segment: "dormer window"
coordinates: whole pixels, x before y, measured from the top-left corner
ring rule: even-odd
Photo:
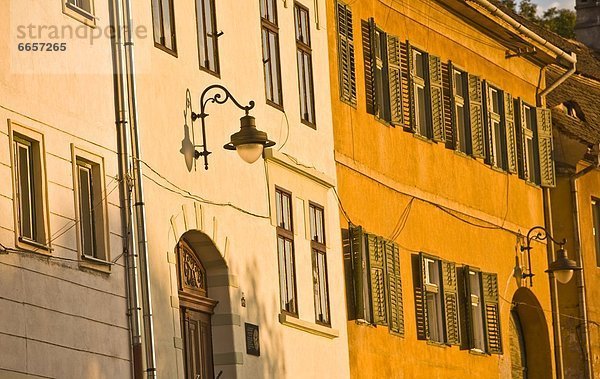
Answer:
[[[576,102],[572,101],[567,101],[567,102],[562,103],[564,112],[569,116],[578,119],[585,122],[585,118],[582,111],[580,107]]]

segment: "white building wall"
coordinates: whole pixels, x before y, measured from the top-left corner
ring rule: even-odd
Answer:
[[[63,13],[61,1],[7,0],[0,2],[0,11],[5,17],[0,26],[0,129],[0,241],[10,252],[0,252],[0,378],[126,378],[130,376],[129,337],[123,259],[119,257],[123,250],[116,148],[116,135],[110,39],[100,38],[91,44],[89,39],[42,35],[37,34],[37,26],[63,28],[91,32],[90,27]],[[9,124],[31,129],[43,134],[45,149],[44,159],[51,252],[21,252],[16,240]],[[110,247],[109,258],[117,260],[109,271],[86,268],[81,263],[77,245],[77,225],[73,176],[72,145],[98,155],[104,162]],[[19,51],[18,43],[66,42],[66,51]],[[109,26],[108,2],[96,0],[95,9],[99,27]],[[35,27],[35,34],[20,35],[19,30],[30,25]]]

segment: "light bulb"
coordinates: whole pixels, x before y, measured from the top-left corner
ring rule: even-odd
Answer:
[[[236,148],[238,155],[246,162],[251,164],[255,162],[262,155],[263,149],[263,145],[256,143],[251,143],[247,144],[238,145]]]

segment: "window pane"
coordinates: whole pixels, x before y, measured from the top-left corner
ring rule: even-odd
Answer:
[[[456,95],[464,98],[463,74],[463,73],[459,71],[454,71],[454,79],[455,93]]]
[[[457,127],[456,128],[458,133],[459,141],[459,151],[467,153],[467,135],[465,117],[465,110],[463,104],[456,104],[456,123]]]
[[[19,199],[20,233],[21,237],[33,240],[36,240],[35,217],[35,199],[33,190],[32,163],[31,147],[16,141],[15,145],[16,149],[17,181]]]
[[[494,127],[493,134],[494,132],[493,141],[494,155],[496,162],[495,162],[497,167],[504,167],[504,159],[502,147],[502,141],[503,137],[502,135],[501,124],[497,121],[493,121],[493,129]]]
[[[89,167],[78,166],[79,178],[80,221],[80,232],[81,234],[83,254],[96,257],[95,240],[94,204],[93,199],[92,174]]]
[[[160,15],[161,11],[161,0],[152,0],[153,22],[153,27],[154,41],[157,43],[161,43],[161,38],[162,34],[161,29],[161,19]]]
[[[207,68],[208,66],[206,48],[206,36],[208,29],[205,22],[205,16],[203,0],[196,0],[197,10],[197,20],[198,36],[199,54],[200,66]]]
[[[314,102],[313,97],[313,86],[312,71],[311,58],[309,54],[304,54],[304,78],[305,82],[304,85],[304,89],[306,93],[306,110],[307,111],[303,112],[305,120],[311,123],[315,123],[314,114],[314,110],[313,106]]]
[[[471,348],[483,351],[485,350],[484,337],[483,309],[481,302],[481,275],[477,272],[469,271],[469,282],[471,297],[470,301],[472,320],[472,329],[473,339]]]
[[[282,101],[280,94],[281,88],[280,77],[279,68],[280,70],[279,55],[278,36],[270,31],[269,33],[269,55],[271,63],[271,72],[270,74],[272,82],[272,94],[273,98],[271,100],[275,103],[281,105]]]
[[[286,305],[287,301],[286,274],[285,247],[285,243],[283,238],[279,237],[278,240],[279,265],[280,287],[281,309],[287,309]]]
[[[173,36],[171,21],[171,10],[170,5],[172,0],[162,0],[162,19],[164,32],[163,37],[164,35],[164,46],[172,50],[174,49],[172,36]]]
[[[216,33],[217,33],[215,25],[213,24],[214,6],[213,0],[204,0],[204,16],[206,27],[205,31],[207,44],[206,49],[206,55],[207,63],[205,67],[206,68],[214,72],[218,71],[217,70],[216,63],[217,39]]]
[[[415,51],[414,58],[415,72],[416,76],[420,78],[424,78],[424,71],[425,73],[423,55],[420,51]]]
[[[533,139],[529,137],[526,137],[526,144],[527,152],[526,150],[527,158],[527,166],[528,180],[533,182],[537,182],[537,168],[535,160],[535,151],[533,141]]]
[[[416,93],[417,97],[416,101],[417,111],[416,109],[417,117],[417,123],[419,134],[423,136],[428,136],[427,129],[427,119],[426,112],[425,95],[425,91],[423,86],[417,84],[417,89]]]
[[[269,33],[267,29],[263,29],[262,34],[263,62],[265,78],[266,97],[269,101],[273,99],[272,83],[271,70],[271,65],[272,63],[270,57],[269,39],[268,34]]]

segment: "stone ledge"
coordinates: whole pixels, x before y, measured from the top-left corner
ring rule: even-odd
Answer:
[[[303,331],[320,336],[332,339],[339,337],[339,331],[335,329],[299,319],[295,317],[289,315],[283,314],[279,314],[279,322],[284,325]]]

